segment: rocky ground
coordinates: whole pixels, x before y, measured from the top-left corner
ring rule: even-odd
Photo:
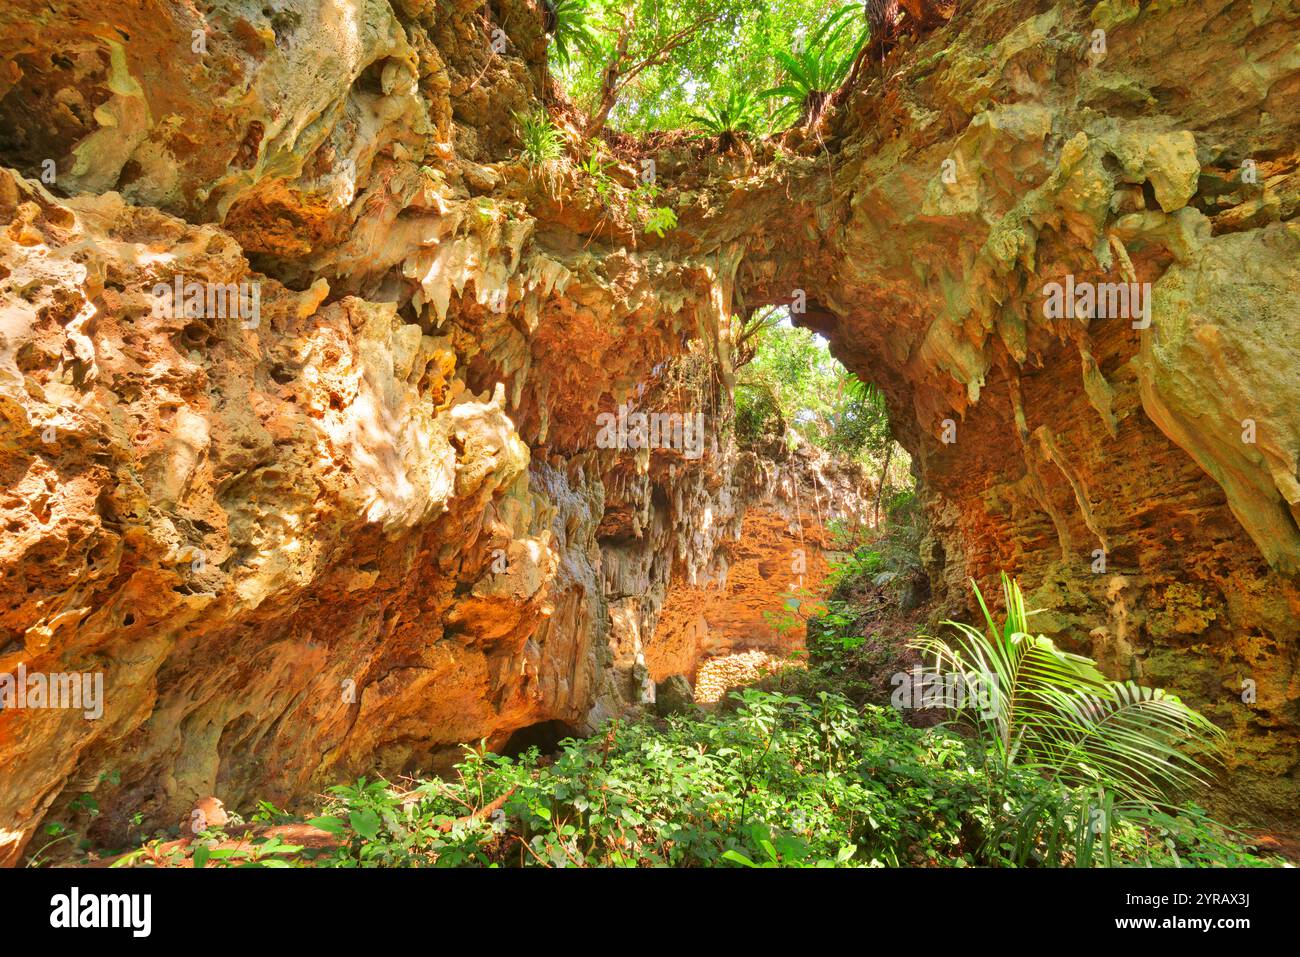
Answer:
[[[700,704],[715,704],[726,696],[728,692],[742,689],[757,684],[768,677],[791,667],[800,667],[798,661],[789,656],[778,656],[762,650],[755,649],[706,658],[698,666],[695,687],[695,701]]]

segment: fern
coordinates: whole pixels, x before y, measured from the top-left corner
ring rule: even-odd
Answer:
[[[855,29],[853,20],[860,9],[859,5],[847,4],[838,9],[803,42],[790,51],[776,51],[774,55],[785,71],[785,82],[764,92],[761,96],[783,100],[773,117],[779,122],[808,123],[815,120],[829,95],[844,81],[868,36],[868,28],[864,25]]]
[[[709,136],[719,137],[724,142],[724,149],[737,142],[742,135],[756,132],[763,119],[758,97],[744,89],[733,88],[726,96],[706,103],[699,112],[689,114],[688,120]]]
[[[555,63],[563,69],[569,68],[575,56],[593,57],[599,48],[599,39],[595,30],[588,0],[554,0],[555,24],[549,49],[550,54]]]

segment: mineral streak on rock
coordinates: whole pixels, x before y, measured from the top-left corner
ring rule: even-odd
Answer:
[[[881,386],[921,479],[931,527],[923,547],[939,614],[969,616],[967,579],[1020,574],[1045,632],[1127,674],[1174,688],[1229,731],[1233,742],[1219,797],[1238,814],[1293,816],[1300,802],[1297,646],[1300,614],[1300,367],[1296,328],[1300,20],[1289,4],[1228,0],[1187,4],[984,1],[891,52],[886,83],[871,74],[829,112],[821,140],[794,133],[750,160],[659,154],[659,177],[681,225],[658,240],[610,214],[572,170],[552,189],[519,164],[513,114],[536,106],[543,81],[541,23],[530,0],[504,0],[489,7],[509,46],[494,54],[477,1],[350,0],[194,5],[18,0],[0,10],[0,485],[0,671],[103,672],[104,717],[47,708],[0,712],[0,864],[17,862],[42,820],[91,790],[102,809],[93,837],[119,843],[136,811],[151,825],[173,823],[210,794],[238,809],[256,797],[287,803],[353,774],[445,767],[465,743],[553,720],[582,731],[648,698],[665,595],[708,580],[744,523],[751,485],[725,429],[731,375],[727,315],[805,292],[803,323],[825,333],[844,364]],[[596,417],[627,403],[708,417],[707,451],[601,449]],[[1078,283],[1151,283],[1150,323],[1044,315],[1044,286],[1070,276]],[[180,278],[207,285],[257,284],[258,316],[159,310],[155,288]]]

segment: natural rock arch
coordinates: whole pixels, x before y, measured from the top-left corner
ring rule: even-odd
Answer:
[[[0,714],[0,862],[15,861],[44,816],[94,788],[105,833],[120,835],[134,812],[165,822],[222,781],[226,800],[289,800],[339,776],[445,763],[460,743],[545,722],[592,727],[633,695],[621,654],[652,627],[669,584],[703,573],[744,516],[745,484],[717,453],[706,470],[666,459],[638,466],[593,447],[593,421],[696,347],[722,374],[701,397],[725,413],[728,313],[804,289],[838,358],[885,390],[900,440],[918,462],[932,528],[925,550],[941,610],[964,611],[966,580],[1014,570],[1047,610],[1038,627],[1183,694],[1233,734],[1231,800],[1251,813],[1294,813],[1299,434],[1296,343],[1287,326],[1297,281],[1295,20],[1232,0],[1155,11],[1128,4],[983,2],[892,55],[886,82],[871,77],[840,99],[819,139],[792,134],[752,165],[663,154],[659,173],[674,191],[681,226],[660,241],[604,220],[570,182],[554,197],[511,160],[511,111],[539,102],[541,32],[525,0],[495,5],[517,51],[495,60],[477,43],[471,4],[355,2],[344,20],[258,21],[199,22],[190,8],[77,15],[81,3],[32,4],[0,16],[21,74],[0,79],[0,119],[21,134],[20,98],[48,85],[89,107],[50,138],[10,138],[0,151],[0,254],[7,314],[0,377],[5,433],[0,669],[101,670],[112,693],[99,723],[55,711]],[[150,289],[179,271],[207,282],[261,282],[261,327],[223,318],[199,338],[151,312]],[[1065,277],[1153,283],[1152,327],[1044,318],[1043,286]],[[186,60],[193,30],[211,27],[210,61]],[[1106,30],[1106,59],[1089,63],[1091,30]],[[59,170],[53,193],[39,182],[45,158]],[[82,49],[84,59],[50,60],[54,47]],[[1258,441],[1239,441],[1247,417]]]

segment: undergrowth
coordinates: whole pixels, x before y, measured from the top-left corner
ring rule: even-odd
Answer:
[[[429,779],[406,788],[378,779],[332,788],[321,814],[309,822],[337,837],[338,847],[316,852],[274,841],[238,854],[195,846],[196,865],[363,867],[458,866],[628,867],[643,866],[896,866],[1067,865],[1081,862],[1144,865],[1261,864],[1194,807],[1151,816],[1142,827],[1126,824],[1107,833],[1103,856],[1086,792],[1061,788],[1029,770],[1012,768],[999,784],[1000,805],[991,804],[981,758],[973,743],[948,730],[909,728],[893,708],[855,705],[843,695],[825,691],[804,697],[751,689],[735,695],[734,708],[652,722],[614,723],[603,736],[564,741],[553,760],[532,749],[515,759],[471,748],[450,780]],[[1082,841],[1027,846],[1022,830],[1026,813],[1051,818],[1062,835],[1082,833]],[[151,862],[139,851],[132,863]]]
[[[896,643],[863,636],[857,585],[879,575],[887,560],[878,552],[856,557],[809,626],[807,669],[789,669],[760,687],[740,691],[711,711],[611,723],[594,738],[563,740],[551,755],[533,748],[514,758],[469,747],[451,777],[393,781],[365,779],[331,788],[308,823],[331,838],[310,848],[264,830],[288,816],[264,802],[254,819],[265,826],[235,840],[217,830],[186,843],[153,841],[117,861],[119,866],[507,867],[1266,866],[1280,862],[1253,855],[1245,836],[1214,821],[1184,795],[1176,799],[1123,771],[1126,749],[1140,747],[1151,780],[1178,777],[1182,729],[1213,730],[1169,694],[1103,682],[1086,659],[1060,653],[1045,639],[1025,633],[1027,614],[1014,583],[1006,582],[1009,612],[1001,626],[988,617],[986,631],[955,625],[967,645],[921,640],[916,649],[941,652],[950,667],[974,681],[971,647],[1034,679],[1015,678],[1012,696],[1018,707],[927,727],[914,727],[881,690],[878,677],[900,651]],[[1127,715],[1122,736],[1100,736],[1075,702]]]
[[[313,853],[282,844],[237,855],[206,850],[201,863],[253,866],[296,864],[331,867],[486,866],[601,867],[676,866],[954,866],[1076,863],[1079,847],[1067,842],[1026,855],[1017,829],[1024,810],[1052,816],[1067,834],[1082,827],[1088,844],[1096,845],[1088,801],[1028,770],[1013,769],[1001,783],[1002,805],[990,806],[981,760],[969,741],[947,730],[910,728],[892,708],[854,705],[842,695],[825,691],[806,698],[751,689],[736,695],[735,710],[613,725],[606,734],[583,741],[567,739],[553,760],[531,749],[516,759],[470,749],[451,780],[429,779],[409,788],[367,779],[332,789],[322,814],[309,822],[337,836],[338,847]],[[1190,808],[1107,834],[1106,857],[1113,863],[1146,865],[1263,863],[1233,846],[1221,829]],[[1101,862],[1095,846],[1087,862]]]

